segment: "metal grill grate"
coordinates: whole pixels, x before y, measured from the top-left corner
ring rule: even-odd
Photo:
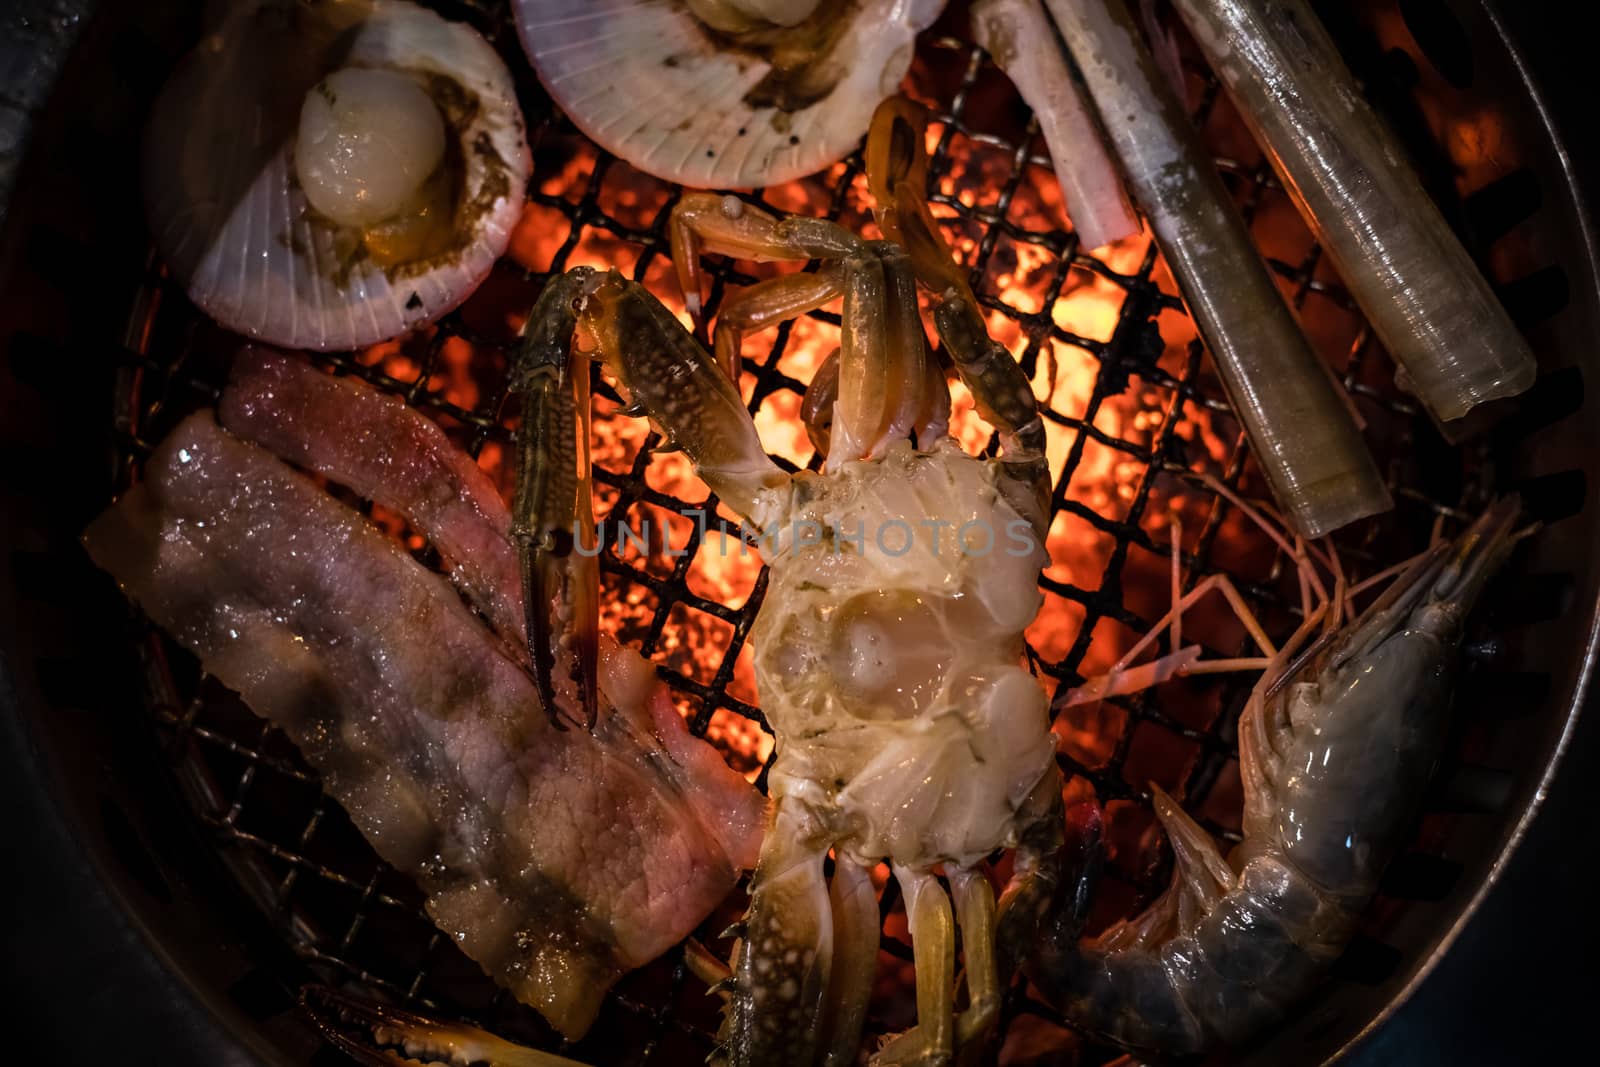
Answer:
[[[1012,209],[1037,193],[1030,177],[1049,171],[1031,120],[981,51],[958,36],[966,17],[957,9],[922,44],[912,78],[916,95],[933,104],[940,136],[932,166],[933,198],[956,234],[972,238],[967,262],[982,304],[1016,329],[1026,370],[1069,345],[1093,358],[1094,378],[1081,409],[1046,411],[1068,443],[1051,502],[1057,521],[1106,548],[1095,571],[1041,580],[1057,627],[1077,626],[1055,655],[1030,646],[1033,667],[1058,693],[1080,681],[1100,642],[1147,629],[1153,615],[1134,599],[1165,608],[1166,546],[1158,507],[1180,499],[1201,520],[1184,539],[1185,583],[1227,568],[1266,618],[1292,625],[1291,599],[1280,594],[1281,560],[1261,555],[1226,503],[1183,479],[1197,448],[1183,430],[1206,424],[1225,447],[1204,461],[1229,483],[1255,493],[1241,440],[1196,342],[1164,349],[1157,331],[1182,316],[1152,248],[1127,272],[1081,250],[1072,234]],[[301,964],[280,977],[354,982],[431,1012],[470,1018],[515,1039],[561,1048],[542,1020],[501,993],[426,920],[416,890],[378,860],[279,733],[252,715],[185,654],[152,630],[145,636],[152,702],[176,775],[239,881],[283,932]],[[1481,457],[1466,454],[1423,477],[1410,454],[1419,414],[1388,382],[1392,371],[1262,163],[1218,159],[1303,316],[1348,339],[1333,352],[1400,503],[1393,516],[1364,526],[1342,546],[1352,561],[1390,562],[1407,554],[1437,518],[1480,496]],[[1213,832],[1236,841],[1236,798],[1217,786],[1232,780],[1233,724],[1251,682],[1236,678],[1118,701],[1083,729],[1100,739],[1094,755],[1066,746],[1063,770],[1125,815],[1124,862],[1111,863],[1107,913],[1122,913],[1154,896],[1168,873],[1150,844],[1147,779],[1156,769]],[[537,158],[531,208],[571,227],[546,261],[520,266],[505,261],[488,287],[502,300],[530,298],[547,274],[588,260],[601,244],[632,263],[632,277],[658,281],[667,262],[666,221],[680,190],[669,187],[645,219],[621,205],[611,179],[650,183],[587,142],[551,105],[531,75],[501,4],[440,4],[446,15],[467,18],[500,47],[518,78]],[[117,418],[126,478],[177,418],[214,400],[226,370],[226,341],[154,267],[133,311]],[[659,662],[679,629],[675,608],[719,620],[726,639],[715,663],[682,669],[673,654],[657,669],[681,697],[697,736],[724,714],[764,723],[758,708],[728,691],[765,587],[761,578],[742,604],[733,607],[695,592],[689,576],[702,537],[697,529],[677,560],[602,557],[606,595],[645,605],[624,623],[626,634]],[[442,421],[473,453],[509,442],[504,393],[505,340],[469,306],[402,350],[416,374],[393,376],[395,353],[318,357],[342,373],[358,374]],[[717,1014],[676,951],[621,983],[591,1037],[569,1053],[592,1062],[697,1062],[709,1051]],[[644,504],[682,513],[703,505],[654,489],[646,476],[652,458],[641,448],[629,467],[596,471],[613,502],[607,523],[625,523]],[[1109,338],[1080,337],[1056,321],[1057,304],[1092,277],[1113,283],[1121,297]],[[850,224],[861,219],[860,154],[805,185],[804,196]],[[795,331],[785,323],[761,359],[746,362],[753,413],[774,396],[805,388],[781,366]],[[1019,986],[1007,998],[1003,1023],[1018,1057],[1063,1024]],[[1101,451],[1127,475],[1113,507],[1093,507],[1070,491],[1090,452]],[[1192,72],[1199,121],[1223,144],[1244,144],[1215,86]],[[456,403],[443,388],[456,340],[469,342],[477,403]],[[1024,245],[1035,251],[1028,310],[998,286]],[[868,1028],[880,1033],[907,1025],[909,1005],[880,996]],[[909,961],[909,946],[893,932],[897,895],[891,882],[882,899],[887,954]],[[754,280],[717,260],[708,308],[713,312],[728,287]],[[1113,404],[1130,416],[1138,431],[1109,432],[1101,416]],[[757,192],[751,201],[782,211],[792,192]],[[736,900],[698,932],[708,939],[739,909]],[[1117,1054],[1088,1045],[1083,1062],[1105,1062]],[[736,539],[737,527],[714,518],[709,527]],[[811,317],[832,330],[839,318],[821,311]],[[569,187],[547,184],[563,172],[574,176]]]

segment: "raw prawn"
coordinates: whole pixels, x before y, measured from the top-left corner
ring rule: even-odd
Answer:
[[[1226,860],[1210,836],[1164,793],[1154,789],[1155,810],[1172,843],[1176,865],[1170,888],[1143,913],[1083,942],[1079,936],[1099,866],[1099,815],[1092,804],[1075,807],[1057,835],[1019,850],[1018,870],[1049,878],[1068,872],[1026,964],[1027,973],[1074,1025],[1129,1049],[1182,1055],[1244,1040],[1273,1024],[1308,993],[1343,950],[1406,828],[1437,757],[1448,720],[1448,692],[1466,617],[1517,539],[1518,502],[1509,498],[1492,505],[1452,546],[1441,544],[1412,563],[1359,618],[1300,648],[1338,609],[1344,590],[1313,614],[1273,661],[1251,695],[1238,726],[1244,795],[1243,841]],[[1011,937],[1024,940],[1024,915],[1013,913]]]

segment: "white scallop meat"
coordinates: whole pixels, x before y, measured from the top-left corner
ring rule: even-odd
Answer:
[[[291,0],[244,0],[180,63],[155,103],[145,134],[143,176],[146,211],[159,253],[195,303],[223,326],[247,336],[286,347],[326,350],[352,349],[395,337],[453,310],[489,274],[520,216],[532,162],[510,75],[500,57],[475,31],[403,0],[332,0],[310,5]],[[351,68],[398,72],[416,81],[438,105],[446,126],[450,230],[427,255],[382,266],[368,254],[362,231],[335,223],[312,208],[300,186],[294,159],[303,101],[330,73]]]

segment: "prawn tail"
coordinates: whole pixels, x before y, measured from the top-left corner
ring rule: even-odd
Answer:
[[[1061,854],[1063,861],[1058,913],[1033,944],[1024,969],[1043,994],[1074,1025],[1109,1042],[1134,1050],[1156,1050],[1180,1054],[1201,1050],[1204,1036],[1161,952],[1148,948],[1154,930],[1137,930],[1124,922],[1091,941],[1081,939],[1090,903],[1103,866],[1102,822],[1098,808],[1091,804],[1078,805],[1066,814],[1068,829]],[[1176,901],[1176,896],[1168,892],[1162,901]]]
[[[1058,1004],[1061,992],[1073,989],[1076,957],[1089,906],[1103,866],[1102,846],[1103,820],[1099,805],[1092,801],[1080,803],[1064,813],[1065,833],[1056,832],[1049,851],[1040,857],[1040,866],[1049,871],[1050,893],[1038,902],[1027,936],[1011,939],[1029,977]],[[1002,937],[1002,948],[1006,948],[1008,939]],[[1002,910],[1008,901],[1002,897]],[[1004,919],[1000,929],[1005,932]]]

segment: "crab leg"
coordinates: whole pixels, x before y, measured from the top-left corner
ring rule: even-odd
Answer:
[[[1019,514],[1033,522],[1038,537],[1043,538],[1048,524],[1049,473],[1045,432],[1030,381],[1007,349],[990,338],[974,305],[952,287],[934,313],[936,329],[960,376],[972,394],[980,415],[999,431],[1002,452],[999,462],[1015,492],[1007,494]]]
[[[671,251],[677,276],[689,313],[696,323],[700,323],[704,285],[701,256],[706,253],[723,254],[750,260],[763,260],[763,245],[777,221],[776,217],[735,197],[706,193],[688,193],[674,206],[669,225]]]
[[[521,571],[527,639],[540,699],[552,724],[562,729],[553,678],[557,649],[570,652],[586,728],[592,727],[597,717],[598,566],[595,556],[574,551],[576,538],[587,535],[592,545],[594,519],[589,489],[587,419],[589,388],[587,361],[572,355],[578,306],[595,273],[587,268],[577,268],[553,280],[545,287],[526,325],[511,376],[511,388],[523,401],[522,425],[516,436],[516,486],[512,529]]]
[[[897,94],[885,99],[878,107],[868,134],[866,157],[869,188],[875,200],[874,214],[885,236],[907,249],[920,282],[937,294],[952,288],[975,304],[967,278],[955,260],[927,204],[928,162],[926,147],[927,112],[924,108]]]
[[[815,370],[804,395],[801,410],[801,417],[814,448],[825,459],[831,447],[831,431],[838,391],[840,349],[836,346]]]
[[[951,397],[944,369],[935,355],[924,350],[924,380],[921,405],[915,417],[913,428],[919,447],[926,449],[934,442],[948,435],[951,406]]]
[[[472,1063],[496,1067],[586,1067],[578,1061],[511,1043],[491,1033],[461,1023],[445,1023],[405,1010],[327,987],[309,986],[301,990],[300,1003],[327,1040],[358,1063],[371,1067],[405,1067],[422,1062]]]
[[[739,514],[761,528],[783,504],[779,493],[789,478],[767,455],[735,385],[672,313],[641,286],[612,271],[590,283],[578,326],[593,343],[594,351],[629,394],[631,402],[651,418],[673,447],[683,450],[712,491]]]
[[[892,417],[892,406],[887,401],[883,385],[886,379],[889,356],[885,329],[885,281],[882,261],[870,250],[845,260],[846,286],[842,318],[838,392],[826,471],[836,471],[844,462],[862,459],[869,455],[880,428]]]
[[[1061,887],[1067,856],[1066,824],[1060,772],[1051,767],[1019,809],[1020,837],[1015,851],[1013,873],[999,900],[995,939],[998,970],[1009,977],[1030,954],[1035,944],[1062,908]]]
[[[916,278],[911,260],[903,248],[890,242],[875,242],[884,266],[887,298],[885,325],[889,363],[885,371],[883,385],[890,401],[886,408],[889,418],[872,450],[872,456],[880,456],[887,445],[910,434],[927,408],[930,385],[928,370],[930,360],[917,297]],[[945,389],[941,407],[948,414],[948,393]]]
[[[828,984],[822,1059],[823,1067],[848,1067],[855,1064],[877,963],[880,920],[876,895],[867,869],[836,851],[835,873],[830,884],[830,901],[834,930],[834,956]]]
[[[897,865],[892,868],[904,894],[913,950],[917,995],[918,1025],[890,1040],[870,1062],[875,1066],[948,1063],[954,1051],[954,1020],[953,1011],[955,928],[948,896],[931,872],[913,870]]]
[[[867,243],[829,220],[795,216],[779,220],[734,198],[695,194],[685,197],[672,212],[673,251],[684,292],[698,318],[701,279],[697,257],[704,252],[719,252],[753,260],[822,259],[834,264],[816,275],[779,278],[750,288],[732,305],[733,319],[718,321],[717,358],[725,368],[735,368],[741,331],[791,318],[844,294],[837,389],[827,468],[877,455],[896,426],[904,433],[921,413],[920,395],[926,377],[921,366],[925,347],[911,275],[913,263],[904,261],[905,253],[888,242]]]
[[[779,276],[748,287],[726,301],[720,308],[714,333],[715,353],[718,362],[731,379],[738,381],[743,334],[758,331],[798,317],[828,304],[842,295],[844,284],[842,268],[829,266],[814,273],[804,272]]]
[[[707,193],[693,193],[685,195],[674,208],[669,226],[671,250],[678,279],[690,314],[698,325],[701,318],[704,277],[700,258],[708,252],[756,262],[817,259],[836,260],[859,250],[865,243],[859,238],[828,220],[798,217],[780,219],[737,198]]]
[[[809,1067],[815,1060],[824,1022],[830,972],[833,966],[834,932],[823,863],[828,847],[824,834],[804,803],[792,797],[780,797],[752,879],[750,905],[734,950],[728,1002],[719,1038],[726,1064],[756,1067]]]
[[[996,902],[992,887],[983,871],[959,867],[948,874],[962,940],[966,983],[970,1005],[956,1020],[956,1044],[958,1048],[985,1045],[988,1034],[997,1021],[1000,1007],[1000,981],[995,961]]]

